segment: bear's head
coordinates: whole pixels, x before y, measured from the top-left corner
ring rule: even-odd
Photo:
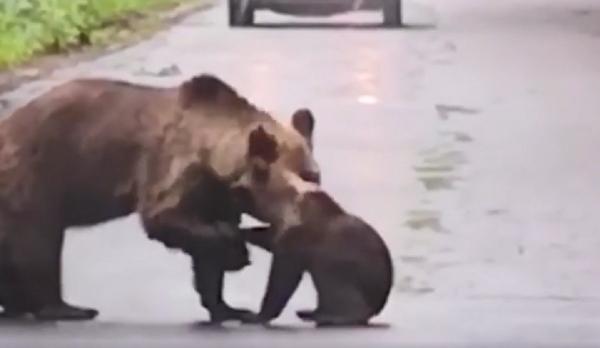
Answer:
[[[303,156],[311,157],[311,140],[314,121],[311,114],[306,110],[300,110],[293,115],[292,124],[305,138],[304,147],[299,146],[291,152],[288,144],[279,140],[277,136],[271,133],[262,126],[258,126],[249,134],[247,155],[248,161],[248,169],[234,185],[234,196],[242,206],[244,211],[257,218],[280,228],[299,223],[299,215],[297,211],[297,200],[303,193],[319,190],[320,175],[318,171],[307,171],[302,166],[306,160],[298,159]]]
[[[255,125],[251,130],[248,136],[248,146],[246,157],[250,169],[254,167],[258,162],[263,161],[272,165],[272,170],[281,170],[282,174],[290,172],[306,181],[320,184],[321,176],[320,169],[314,158],[313,151],[313,135],[315,124],[315,120],[311,112],[307,109],[300,109],[293,114],[291,120],[291,127],[275,123],[264,123]]]
[[[277,121],[267,113],[258,109],[241,96],[231,87],[218,78],[208,75],[200,75],[185,82],[179,89],[179,104],[182,108],[186,129],[194,129],[189,132],[198,144],[190,147],[204,149],[199,152],[203,160],[218,177],[239,192],[243,189],[251,196],[257,198],[252,200],[255,204],[246,205],[243,211],[269,223],[281,218],[268,207],[267,195],[260,195],[267,189],[275,194],[285,194],[288,180],[294,184],[298,182],[310,182],[318,185],[320,181],[320,171],[313,155],[313,135],[315,127],[315,119],[309,109],[300,109],[293,114],[289,125]],[[278,180],[267,180],[268,186],[259,177],[264,174]]]

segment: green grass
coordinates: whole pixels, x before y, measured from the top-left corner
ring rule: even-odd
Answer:
[[[25,61],[39,54],[61,52],[73,47],[92,44],[101,41],[110,39],[110,29],[125,25],[130,17],[134,14],[139,14],[147,10],[151,10],[180,3],[185,0],[0,0],[0,68],[8,68]]]

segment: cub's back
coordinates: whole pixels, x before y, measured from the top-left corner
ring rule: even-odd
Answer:
[[[365,295],[375,313],[379,312],[386,303],[393,281],[393,269],[391,255],[384,241],[375,229],[363,220],[353,215],[343,214],[332,219],[327,223],[323,225],[321,241],[315,250],[315,261],[326,260],[331,263],[332,270],[339,274],[348,274]]]
[[[320,234],[321,241],[316,247],[316,252],[321,253],[337,260],[354,264],[360,267],[387,267],[390,258],[388,248],[378,232],[363,220],[353,215],[344,214],[333,218],[328,222],[323,224]],[[361,261],[364,259],[369,259],[371,263],[365,263]]]
[[[279,240],[280,251],[300,261],[313,274],[318,273],[325,277],[334,277],[346,284],[353,286],[362,293],[374,315],[378,313],[383,307],[390,292],[393,280],[393,266],[389,251],[383,239],[368,223],[356,216],[349,214],[326,192],[320,190],[304,193],[299,202],[299,210],[302,223],[285,231]]]

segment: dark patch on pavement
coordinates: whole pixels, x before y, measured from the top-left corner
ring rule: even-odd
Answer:
[[[431,210],[414,210],[408,212],[409,217],[405,224],[409,227],[414,230],[420,230],[428,228],[436,232],[443,233],[449,232],[443,227],[441,223],[441,216],[440,212]]]
[[[455,114],[472,115],[477,114],[480,112],[478,109],[470,108],[458,105],[437,104],[435,107],[439,117],[443,120],[448,120],[452,114],[457,113]]]
[[[462,143],[474,142],[474,138],[470,135],[464,132],[458,131],[446,131],[444,132],[440,132],[441,135],[448,136],[452,137],[454,141]]]
[[[414,167],[415,171],[426,174],[427,173],[446,173],[451,172],[455,169],[454,168],[453,166],[446,166],[442,165],[438,166],[434,165],[427,165],[423,166],[418,166]]]
[[[402,262],[409,263],[422,263],[426,261],[426,258],[422,256],[415,256],[409,255],[405,255],[399,257]]]
[[[429,177],[420,177],[419,179],[423,184],[428,191],[447,190],[454,189],[454,185],[456,181],[461,180],[457,177],[443,176],[431,176]]]
[[[428,164],[441,165],[451,165],[456,166],[466,164],[467,162],[466,156],[460,151],[453,150],[451,151],[444,152],[437,155],[433,155],[423,161]]]
[[[181,75],[182,73],[180,69],[176,64],[173,64],[168,66],[164,67],[161,68],[156,71],[153,71],[143,68],[137,71],[135,74],[139,76],[143,76],[164,77],[169,77],[174,76]]]
[[[578,10],[574,10],[573,13],[574,14],[577,16],[588,16],[592,14],[593,12],[592,10],[588,9],[576,9]]]
[[[503,209],[491,209],[487,211],[487,214],[491,216],[505,215],[507,212],[507,210]]]

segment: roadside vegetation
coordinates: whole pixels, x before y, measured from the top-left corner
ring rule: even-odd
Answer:
[[[129,27],[131,21],[137,19],[148,18],[158,10],[165,9],[189,0],[0,0],[0,69],[7,68],[26,61],[39,54],[62,52],[72,48],[95,44],[102,44],[116,39],[118,34]]]

